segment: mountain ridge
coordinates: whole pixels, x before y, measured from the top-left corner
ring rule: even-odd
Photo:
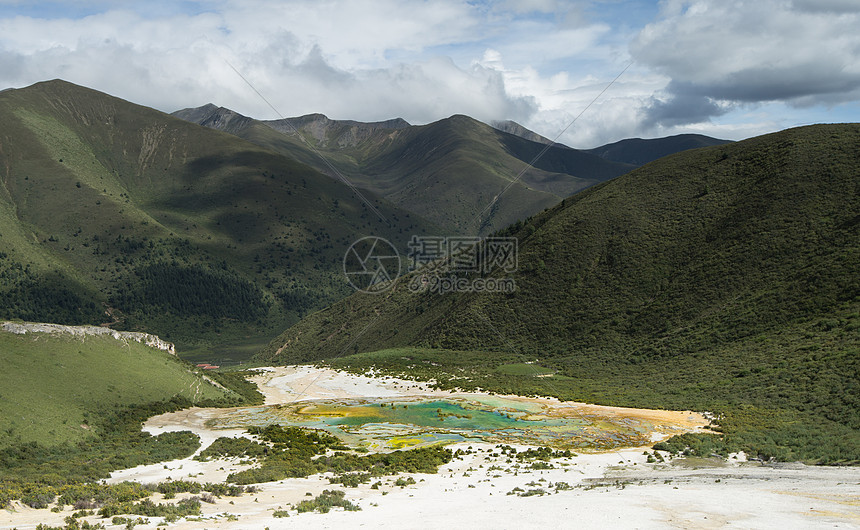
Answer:
[[[627,140],[590,150],[578,150],[552,141],[510,120],[486,124],[462,115],[456,115],[424,125],[414,126],[399,118],[368,123],[351,120],[333,120],[319,113],[292,118],[257,121],[225,108],[209,104],[202,107],[183,109],[172,114],[194,123],[223,130],[293,157],[333,177],[332,167],[358,186],[371,191],[458,234],[486,234],[531,215],[584,188],[617,176],[664,155],[692,148],[719,144],[725,141],[698,135],[684,135],[652,140]],[[283,137],[273,136],[264,126],[279,132]],[[488,217],[475,222],[482,213]]]
[[[235,119],[233,111],[197,108],[181,110],[174,114],[205,126],[212,124],[248,140],[295,158],[333,176],[329,163],[359,187],[369,190],[457,234],[487,233],[540,211],[578,190],[629,171],[634,166],[605,160],[591,154],[557,146],[551,147],[533,168],[527,164],[546,146],[499,130],[466,116],[457,115],[425,125],[413,126],[398,118],[381,122],[365,123],[348,120],[332,120],[320,114],[270,121],[249,121]],[[476,219],[495,199],[499,197],[485,219]]]
[[[640,166],[677,152],[704,147],[727,144],[732,142],[698,134],[681,134],[666,137],[649,139],[635,138],[625,139],[598,147],[586,150],[588,152],[596,155],[607,160],[632,164]]]

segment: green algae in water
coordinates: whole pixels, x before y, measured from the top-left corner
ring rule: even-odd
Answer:
[[[330,405],[326,405],[322,414],[317,414],[314,406],[301,410],[301,415],[314,416],[329,425],[342,425],[346,426],[361,425],[369,422],[369,418],[373,417],[373,422],[381,422],[395,424],[404,424],[448,430],[479,431],[502,429],[510,426],[517,421],[497,411],[474,408],[465,408],[462,403],[446,401],[431,401],[427,402],[396,402],[384,407],[366,405],[362,407],[349,407],[349,409],[359,409],[357,414],[348,413],[342,416],[327,416]],[[364,410],[373,410],[375,415],[363,414]]]

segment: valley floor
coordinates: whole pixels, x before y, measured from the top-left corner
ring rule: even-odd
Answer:
[[[380,489],[372,489],[368,483],[352,489],[330,484],[325,475],[261,484],[258,492],[237,498],[219,498],[215,504],[202,503],[203,516],[170,524],[168,528],[186,529],[343,528],[434,528],[438,527],[485,528],[860,528],[860,468],[808,467],[798,464],[765,465],[738,457],[726,461],[677,459],[661,463],[647,463],[641,448],[553,459],[553,470],[517,468],[490,443],[460,443],[448,447],[472,451],[442,467],[437,474],[412,474],[416,483],[402,487],[394,484],[398,477],[383,477]],[[330,398],[447,395],[415,382],[354,376],[329,370],[303,366],[261,370],[256,379],[269,405]],[[109,481],[158,482],[169,478],[202,481],[223,481],[228,473],[249,467],[236,461],[196,462],[191,458],[116,472]],[[201,436],[204,447],[220,436],[241,435],[240,431],[213,430],[205,422],[221,413],[216,409],[191,409],[152,418],[144,428],[154,434],[174,430],[191,430]],[[359,512],[345,512],[337,508],[328,514],[291,512],[288,518],[274,518],[274,511],[321,493],[324,489],[343,489],[348,499],[362,508]],[[35,528],[38,523],[60,525],[71,510],[60,513],[30,509],[15,502],[13,510],[0,510],[0,528]],[[707,422],[690,412],[648,411],[602,407],[604,413],[649,415],[692,431]],[[149,523],[135,528],[155,528],[161,519],[151,517]],[[87,518],[91,522],[102,522],[111,529],[110,519]],[[670,431],[654,433],[655,438],[667,437]],[[596,407],[582,405],[586,411],[594,412]]]

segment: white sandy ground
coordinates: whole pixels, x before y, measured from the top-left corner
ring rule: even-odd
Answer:
[[[403,488],[392,485],[397,477],[382,477],[383,487],[373,491],[368,483],[354,489],[331,484],[322,476],[261,484],[257,493],[236,498],[222,497],[214,504],[203,503],[200,520],[181,520],[166,527],[180,529],[380,528],[419,529],[450,527],[469,528],[780,528],[860,528],[860,468],[810,467],[797,464],[766,466],[740,459],[691,462],[681,459],[665,464],[647,464],[642,448],[553,460],[556,470],[515,470],[505,456],[491,456],[494,444],[465,443],[448,446],[453,450],[471,448],[478,451],[441,467],[437,475],[413,474],[416,484]],[[263,369],[256,379],[269,404],[328,398],[446,395],[410,381],[362,377],[311,367]],[[171,478],[206,482],[223,481],[230,472],[246,468],[234,461],[195,462],[189,458],[115,472],[109,482],[131,481],[158,482]],[[153,434],[175,430],[190,430],[200,435],[203,448],[220,436],[240,436],[240,430],[208,430],[204,421],[219,414],[217,409],[190,409],[153,418],[144,427]],[[338,508],[327,514],[309,513],[274,519],[273,511],[320,493],[324,489],[346,490],[348,499],[363,508],[357,512],[345,512]],[[61,526],[72,509],[59,513],[31,509],[16,502],[12,509],[0,510],[0,528],[34,529],[39,523]],[[575,489],[539,496],[521,497],[506,494],[515,488],[555,491],[548,483],[566,482]],[[95,516],[87,518],[91,523],[101,522],[109,528],[121,528]],[[155,529],[161,518],[150,518],[150,523],[135,528]],[[689,413],[654,412],[654,418],[677,414]],[[618,412],[626,409],[604,408],[603,412]],[[162,502],[160,494],[152,500]]]

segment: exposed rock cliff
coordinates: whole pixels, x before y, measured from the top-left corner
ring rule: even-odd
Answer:
[[[165,341],[154,335],[139,332],[117,331],[109,328],[93,326],[72,326],[44,323],[18,323],[6,321],[0,327],[5,331],[18,334],[35,333],[62,333],[80,337],[91,335],[108,335],[117,340],[140,342],[147,346],[163,350],[175,355],[175,345]]]

